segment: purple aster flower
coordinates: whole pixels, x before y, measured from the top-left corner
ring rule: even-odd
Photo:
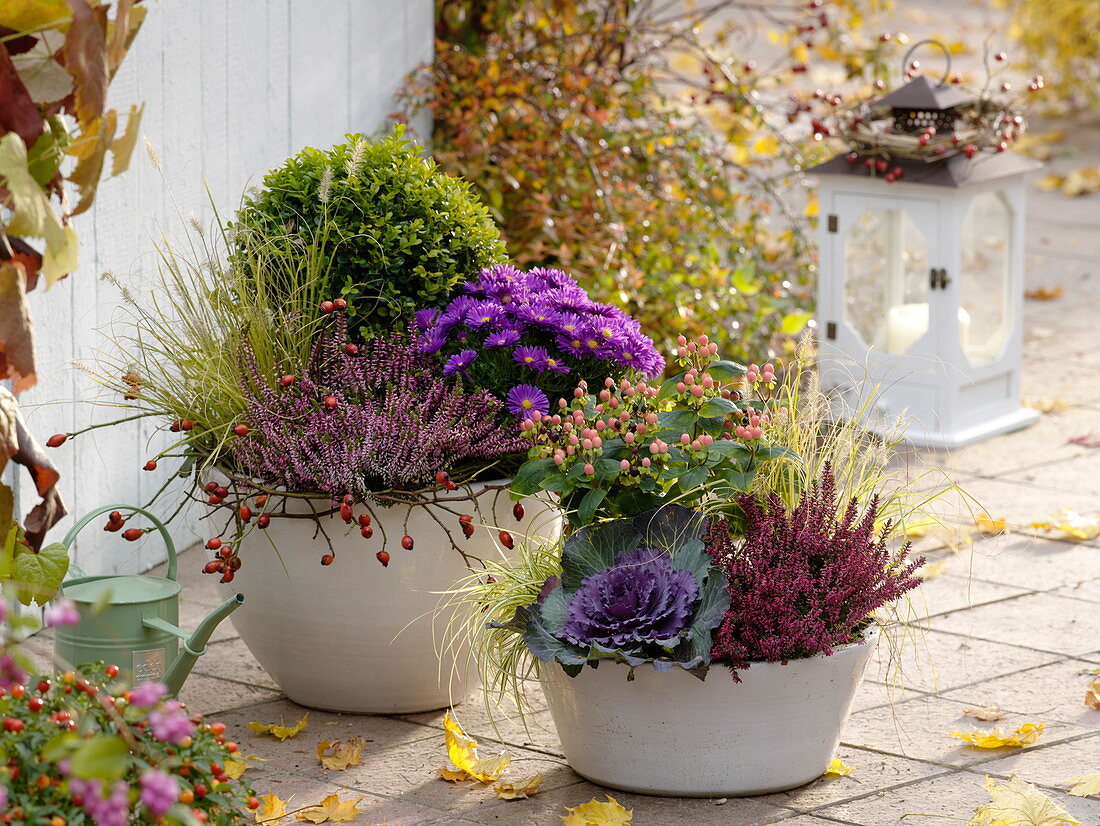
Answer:
[[[438,310],[427,308],[416,311],[414,315],[414,322],[419,332],[426,332],[432,328],[440,315]]]
[[[519,342],[521,334],[518,330],[512,329],[508,329],[493,333],[486,337],[484,344],[485,348],[495,348],[511,346]]]
[[[535,411],[545,414],[549,412],[550,406],[547,396],[541,389],[532,385],[522,384],[513,387],[506,395],[505,402],[507,409],[518,418],[527,418]]]
[[[525,322],[546,328],[554,328],[559,324],[560,314],[547,302],[534,302],[517,307],[514,313],[515,317]]]
[[[492,301],[486,300],[479,303],[468,311],[464,318],[465,323],[471,328],[477,330],[497,327],[504,318],[504,311],[498,304]]]
[[[546,360],[546,369],[559,373],[569,373],[570,369],[561,358],[553,356],[547,355]]]
[[[418,342],[418,349],[420,353],[427,354],[434,354],[444,347],[447,342],[446,336],[436,331],[432,331],[430,334],[421,336]]]
[[[556,343],[559,348],[570,355],[583,358],[589,355],[588,351],[585,349],[583,341],[579,333],[572,336],[563,335],[558,337]]]
[[[580,331],[583,324],[582,316],[574,312],[562,312],[559,316],[557,325],[560,332],[570,336],[575,336]]]
[[[562,270],[549,268],[533,268],[528,272],[528,276],[532,279],[538,279],[551,289],[559,289],[572,287],[579,289],[576,281],[570,276]]]
[[[645,548],[618,554],[614,566],[584,578],[568,606],[568,616],[560,632],[562,638],[585,648],[595,644],[614,649],[638,643],[667,641],[675,638],[688,623],[699,589],[695,576],[689,570],[673,569],[668,554],[656,549]]]
[[[468,368],[477,357],[477,351],[466,349],[457,354],[451,356],[447,361],[443,369],[444,376],[452,376],[458,373],[467,374]]]
[[[566,289],[556,292],[554,298],[554,304],[561,311],[565,312],[586,313],[590,311],[593,304],[591,300],[583,290],[578,288],[574,289]]]
[[[543,372],[547,366],[547,359],[549,355],[545,348],[534,346],[522,346],[516,348],[513,354],[513,360],[517,363],[536,371]]]

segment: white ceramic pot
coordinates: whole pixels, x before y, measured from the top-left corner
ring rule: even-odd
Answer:
[[[319,563],[329,547],[310,519],[274,518],[266,531],[252,530],[240,548],[242,565],[231,585],[220,586],[246,595],[246,603],[231,618],[247,647],[292,701],[308,707],[352,713],[411,713],[436,709],[461,702],[466,695],[464,650],[451,648],[441,656],[451,614],[439,611],[441,594],[470,572],[426,507],[450,528],[464,552],[486,559],[502,557],[496,539],[499,527],[509,530],[517,539],[524,534],[559,535],[562,522],[549,502],[534,498],[522,500],[527,514],[517,523],[507,490],[489,491],[479,497],[480,520],[475,514],[473,538],[464,540],[455,515],[431,506],[374,508],[374,536],[367,540],[336,517],[326,517],[325,528],[334,545],[335,561],[327,568]],[[412,551],[403,550],[400,539],[406,532],[416,540]],[[384,547],[391,557],[385,569],[374,555]],[[458,513],[473,511],[467,502],[452,505]]]
[[[780,663],[756,663],[739,673],[742,682],[734,683],[725,667],[713,666],[704,682],[679,668],[662,674],[647,666],[636,669],[634,681],[627,681],[627,666],[606,662],[571,679],[558,666],[544,666],[542,682],[566,758],[575,772],[598,784],[637,793],[690,797],[720,797],[771,793],[804,785],[824,773],[833,757],[856,690],[879,635],[873,628],[862,642],[842,647],[830,656],[817,656]]]

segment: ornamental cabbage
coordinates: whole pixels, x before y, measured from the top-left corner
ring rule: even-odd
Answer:
[[[712,634],[725,615],[730,603],[725,576],[710,563],[703,540],[704,520],[697,512],[678,506],[665,506],[630,519],[609,521],[581,528],[567,539],[562,550],[562,576],[548,579],[536,604],[519,610],[509,626],[523,633],[526,645],[543,663],[557,661],[573,677],[586,663],[595,666],[602,658],[624,663],[634,667],[650,662],[660,672],[678,666],[703,678],[711,661]]]

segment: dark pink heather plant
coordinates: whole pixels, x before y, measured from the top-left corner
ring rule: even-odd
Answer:
[[[335,499],[350,494],[359,501],[380,490],[416,488],[432,482],[437,473],[469,465],[484,465],[501,456],[522,451],[525,445],[510,417],[501,417],[502,402],[486,391],[466,392],[459,381],[442,376],[431,357],[419,353],[405,332],[381,336],[362,346],[349,343],[344,313],[335,313],[316,341],[306,369],[285,386],[260,374],[254,352],[245,348],[241,355],[241,383],[247,400],[244,419],[249,429],[246,437],[237,440],[233,452],[243,471],[261,482],[296,492],[321,492]]]
[[[741,540],[732,536],[726,520],[712,520],[707,527],[707,550],[715,565],[725,573],[731,598],[730,608],[714,635],[712,660],[729,666],[738,681],[737,670],[747,668],[752,661],[777,661],[831,653],[835,647],[855,641],[875,610],[895,600],[921,583],[914,573],[925,560],[909,561],[909,544],[893,551],[887,546],[888,524],[878,533],[875,528],[879,500],[873,498],[861,516],[856,498],[839,510],[835,479],[827,467],[822,479],[804,494],[798,506],[788,513],[779,498],[773,495],[763,506],[749,495],[739,498],[746,519]]]

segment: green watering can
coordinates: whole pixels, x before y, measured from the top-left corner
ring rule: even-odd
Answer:
[[[176,695],[197,660],[206,650],[206,645],[215,627],[244,602],[244,596],[238,593],[209,614],[190,635],[178,627],[180,584],[176,581],[177,557],[174,545],[166,526],[152,514],[142,508],[120,505],[106,505],[83,516],[66,535],[63,544],[68,548],[79,532],[96,517],[113,510],[124,510],[140,513],[151,521],[163,538],[167,551],[167,578],[144,575],[81,576],[64,581],[57,597],[72,600],[82,616],[79,624],[55,628],[55,652],[65,662],[77,664],[101,661],[120,668],[120,677],[128,684],[156,681],[165,682],[171,695]]]

